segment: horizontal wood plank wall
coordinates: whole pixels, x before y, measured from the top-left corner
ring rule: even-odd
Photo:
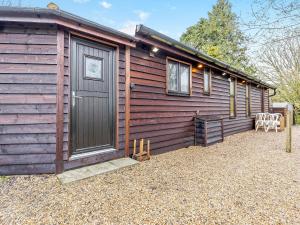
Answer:
[[[229,119],[229,84],[228,77],[221,76],[222,72],[213,70],[212,77],[212,90],[210,96],[203,95],[203,70],[194,70],[192,84],[192,96],[188,97],[172,96],[166,94],[166,55],[162,55],[150,58],[149,51],[139,48],[131,50],[131,83],[135,84],[134,88],[131,92],[131,100],[130,145],[132,151],[132,145],[133,139],[138,139],[143,138],[151,140],[151,149],[157,153],[189,146],[194,144],[194,134],[193,117],[198,109],[201,115],[215,115],[224,117],[224,132],[225,136],[243,131],[249,130],[253,128],[253,118],[246,117],[245,93],[246,89],[244,84],[238,82],[237,87],[237,117],[234,119]],[[257,96],[255,88],[252,98],[255,111],[260,100],[260,91]]]
[[[1,27],[0,38],[0,146],[0,174],[19,174],[42,173],[52,173],[56,170],[54,162],[55,158],[56,140],[55,136],[56,130],[56,82],[57,46],[56,28],[43,25],[36,27],[24,25],[4,25]],[[64,140],[68,137],[64,135]]]
[[[262,108],[261,105],[262,104],[261,102],[262,98],[261,100],[262,95],[261,88],[254,85],[252,85],[251,88],[251,115],[254,116],[258,113],[260,113]]]
[[[250,119],[252,118],[246,116],[246,88],[246,84],[242,84],[240,80],[238,80],[237,83],[237,94],[236,92],[237,99],[236,106],[237,114],[236,118],[230,119],[228,119],[229,115],[225,115],[224,124],[224,135],[226,136],[240,132],[245,131],[252,129],[253,125],[253,119]]]
[[[29,25],[17,25],[3,26],[0,36],[0,138],[0,174],[20,174],[55,173],[55,164],[54,164],[56,149],[56,90],[57,46],[57,28],[44,25],[40,25],[36,27]],[[65,30],[64,37],[64,116],[63,158],[66,162],[70,156],[69,147],[70,136],[69,131],[70,95],[69,32]],[[123,154],[125,141],[125,46],[120,46],[119,65],[119,145],[120,155]]]

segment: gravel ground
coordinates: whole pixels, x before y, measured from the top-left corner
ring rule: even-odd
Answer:
[[[5,224],[300,224],[300,130],[299,126],[293,128],[294,134],[294,152],[289,154],[284,151],[285,133],[246,132],[228,137],[225,142],[205,148],[199,147],[191,147],[156,156],[149,161],[111,173],[94,177],[88,179],[62,186],[54,175],[40,176],[18,176],[7,179],[0,183],[0,223]]]

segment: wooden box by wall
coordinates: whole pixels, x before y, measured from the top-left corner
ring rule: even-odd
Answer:
[[[285,129],[286,125],[287,121],[286,121],[288,110],[286,107],[281,107],[283,108],[272,108],[272,113],[281,113],[283,115],[284,119],[283,125]],[[282,125],[281,126],[282,128]]]
[[[280,127],[279,131],[283,131],[285,128],[286,127],[285,122],[285,117],[281,117],[280,120]]]
[[[209,116],[197,116],[194,118],[195,130],[195,145],[199,145],[206,146],[216,143],[221,142],[223,142],[224,138],[224,130],[223,119],[219,117]]]

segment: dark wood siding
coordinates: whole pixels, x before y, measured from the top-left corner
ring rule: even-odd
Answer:
[[[56,32],[56,28],[42,25],[36,27],[23,25],[2,25],[0,35],[0,125],[0,174],[12,174],[45,173],[54,172],[55,168],[54,162],[55,158],[56,140],[56,71],[57,67],[56,56],[56,45],[57,39]],[[63,138],[67,139],[67,135]]]
[[[22,24],[23,25],[13,24],[1,26],[0,41],[0,143],[0,174],[20,174],[51,173],[55,172],[56,134],[56,98],[57,48],[57,28],[54,26],[40,25],[37,26]],[[63,159],[67,162],[70,156],[69,149],[69,140],[70,90],[69,31],[65,30],[64,39],[64,63],[65,67],[64,86],[64,128]],[[124,149],[125,121],[124,115],[125,109],[125,46],[120,46],[119,51],[119,146],[120,152],[115,155],[121,156]],[[66,166],[67,169],[84,165],[89,163],[88,159],[86,163],[77,162]],[[98,158],[90,163],[95,163],[103,158]]]
[[[261,88],[256,86],[257,85],[252,85],[251,88],[251,94],[250,92],[251,98],[251,115],[254,116],[255,116],[256,113],[260,113],[262,108],[262,95]]]
[[[70,43],[69,37],[70,39],[69,32],[65,31],[64,34],[64,63],[65,67],[64,82],[64,119],[65,117],[64,124],[64,131],[66,138],[64,139],[63,152],[63,160],[67,160],[69,156],[69,138],[70,140],[69,132],[70,126],[69,127],[70,116],[69,118],[70,112],[70,103],[69,105],[70,99],[70,86],[71,82],[70,77],[70,51],[69,47]]]
[[[55,172],[56,134],[57,52],[57,30],[55,26],[40,25],[36,26],[23,24],[4,25],[0,29],[0,168],[0,174],[17,174],[50,173]],[[192,96],[186,97],[166,95],[166,54],[161,53],[156,57],[150,57],[149,52],[139,47],[131,50],[131,83],[135,83],[135,88],[131,92],[130,105],[131,109],[130,132],[130,142],[132,146],[132,140],[143,138],[151,140],[151,147],[156,153],[194,145],[194,128],[193,117],[198,109],[201,115],[216,115],[224,118],[224,135],[228,135],[252,129],[253,125],[253,118],[246,117],[245,102],[245,86],[239,79],[237,83],[236,103],[237,117],[229,120],[229,84],[228,77],[221,76],[221,71],[212,69],[212,90],[209,96],[203,94],[203,70],[195,70],[192,75]],[[110,159],[110,157],[98,157],[70,163],[69,159],[70,93],[70,72],[69,33],[66,29],[64,36],[64,121],[63,158],[67,169]],[[118,130],[119,152],[112,157],[122,157],[125,143],[125,46],[119,46],[118,64],[119,68],[118,81],[118,102],[119,110]],[[262,89],[252,84],[251,89],[251,110],[252,116],[261,111]],[[266,89],[264,95],[265,112],[268,110],[268,93]],[[174,58],[193,63],[173,55],[169,55]]]
[[[192,145],[194,141],[194,134],[193,117],[198,109],[201,115],[214,115],[224,117],[224,132],[225,136],[239,132],[249,130],[253,128],[253,118],[246,117],[245,94],[246,87],[239,79],[237,85],[236,101],[237,117],[229,120],[229,84],[228,77],[221,76],[222,71],[212,70],[212,87],[211,96],[203,95],[203,70],[193,69],[192,88],[192,96],[188,97],[166,95],[166,55],[162,53],[155,57],[151,57],[148,51],[141,48],[131,50],[131,82],[135,84],[135,88],[131,92],[131,116],[130,129],[131,133],[130,138],[132,146],[132,140],[143,138],[151,140],[151,147],[154,152],[162,152]],[[253,111],[253,115],[260,110],[260,101],[261,103],[260,89],[253,88],[252,99]],[[192,63],[186,60],[184,61]]]
[[[269,112],[270,108],[269,110],[270,107],[269,106],[269,93],[268,89],[265,89],[264,92],[264,112]]]
[[[122,151],[124,150],[125,144],[125,46],[120,46],[119,51],[119,150]]]

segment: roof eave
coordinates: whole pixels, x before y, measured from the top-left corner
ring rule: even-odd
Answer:
[[[10,21],[14,22],[16,20],[13,18],[21,18],[24,16],[34,18],[40,18],[42,22],[44,18],[53,18],[65,20],[75,22],[82,25],[93,28],[97,30],[105,32],[111,35],[117,36],[122,38],[128,41],[133,43],[137,42],[136,38],[133,36],[127,34],[105,26],[99,24],[94,22],[64,11],[62,10],[55,10],[43,8],[33,8],[13,7],[0,7],[0,21]]]
[[[277,88],[273,86],[255,78],[227,64],[208,55],[202,52],[188,46],[167,36],[156,31],[143,25],[138,25],[136,29],[136,34],[139,34],[152,37],[152,38],[157,39],[180,50],[196,56],[199,58],[203,59],[221,67],[226,70],[228,70],[231,72],[238,74],[246,79],[252,80],[252,81],[256,82],[261,85],[272,89],[276,89]]]

